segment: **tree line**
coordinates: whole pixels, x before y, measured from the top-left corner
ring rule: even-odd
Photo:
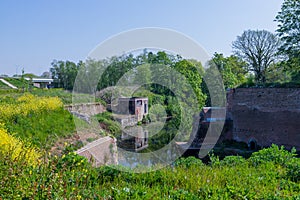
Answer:
[[[178,55],[171,55],[164,52],[149,52],[145,51],[139,55],[135,56],[131,54],[99,61],[89,60],[82,62],[75,63],[70,61],[53,61],[50,71],[55,81],[55,87],[61,87],[67,90],[73,90],[75,81],[78,72],[85,72],[79,74],[86,74],[86,77],[96,77],[88,80],[90,85],[81,83],[86,81],[84,77],[80,78],[82,82],[77,86],[81,85],[83,91],[94,92],[110,86],[116,85],[120,78],[132,69],[136,69],[135,82],[144,81],[150,81],[151,77],[151,73],[142,67],[136,68],[147,63],[154,64],[168,65],[188,77],[190,83],[198,96],[198,100],[203,99],[201,92],[198,88],[202,88],[205,92],[205,84],[202,83],[202,78],[195,75],[192,76],[194,68],[201,72],[200,75],[203,76],[205,72],[210,74],[216,68],[221,74],[225,88],[233,88],[242,85],[264,85],[268,83],[285,83],[289,82],[300,83],[300,43],[300,0],[284,0],[280,11],[274,19],[279,24],[275,34],[265,30],[246,30],[232,42],[233,55],[226,57],[220,53],[215,53],[209,62],[211,67],[205,70],[199,62],[190,60],[188,61],[182,58]],[[152,84],[152,90],[157,92],[164,89],[158,85]],[[151,68],[152,74],[156,69],[156,73],[164,74],[157,69]],[[101,73],[101,82],[95,83],[100,78],[95,76]],[[101,72],[100,68],[106,70]]]
[[[232,46],[235,54],[237,56],[247,63],[246,68],[245,69],[253,74],[255,79],[255,83],[261,84],[279,82],[277,83],[289,82],[300,83],[300,22],[300,0],[284,0],[284,1],[281,7],[281,11],[276,16],[274,21],[278,22],[278,27],[275,34],[272,33],[265,30],[247,30],[233,42]]]

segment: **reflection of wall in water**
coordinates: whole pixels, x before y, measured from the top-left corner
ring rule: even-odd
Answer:
[[[148,147],[148,130],[144,130],[141,126],[137,126],[135,127],[131,127],[127,128],[122,132],[122,136],[121,137],[118,141],[118,146],[126,150],[133,151],[139,151]]]

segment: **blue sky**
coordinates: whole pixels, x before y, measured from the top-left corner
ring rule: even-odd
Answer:
[[[283,0],[194,0],[187,1],[163,0],[142,1],[134,0],[121,1],[84,0],[52,0],[38,1],[28,0],[24,1],[8,0],[0,3],[0,74],[7,74],[12,75],[24,68],[25,72],[39,74],[50,69],[52,60],[70,60],[76,62],[85,59],[90,51],[95,48],[98,44],[111,36],[130,29],[146,27],[157,27],[173,29],[189,36],[199,43],[211,55],[215,52],[223,53],[227,56],[231,54],[231,43],[246,29],[264,29],[275,33],[277,23],[273,21],[282,4]]]

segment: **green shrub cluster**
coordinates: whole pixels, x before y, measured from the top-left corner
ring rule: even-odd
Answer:
[[[108,133],[114,135],[112,136],[116,137],[121,135],[121,127],[119,123],[115,121],[112,115],[112,113],[108,112],[104,112],[99,114],[98,114],[94,116],[99,123],[103,126],[102,128]]]

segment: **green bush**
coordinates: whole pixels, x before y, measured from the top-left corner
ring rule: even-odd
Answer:
[[[76,141],[76,143],[72,144],[68,144],[64,149],[62,152],[64,154],[72,153],[73,152],[83,147],[84,145],[82,141]]]
[[[202,166],[204,165],[202,161],[200,159],[190,156],[191,157],[184,158],[180,158],[174,162],[174,166],[176,166],[188,168],[194,165],[198,166]]]
[[[119,166],[103,166],[98,168],[94,168],[88,163],[86,159],[72,153],[60,157],[52,156],[47,158],[45,162],[36,167],[27,167],[16,161],[8,160],[0,154],[0,172],[0,198],[5,199],[121,199],[295,199],[299,198],[300,192],[300,184],[286,175],[292,176],[297,175],[297,168],[292,169],[293,174],[289,174],[289,167],[298,166],[299,158],[293,158],[286,167],[270,162],[261,163],[256,166],[250,165],[244,165],[243,162],[251,161],[238,158],[231,157],[222,162],[219,166],[204,165],[201,161],[192,157],[179,159],[174,163],[175,167],[166,167],[159,170],[141,174],[135,173],[130,169]],[[291,163],[298,162],[296,165]]]
[[[300,159],[298,158],[293,158],[291,159],[285,164],[287,169],[287,178],[295,182],[300,182]]]
[[[222,160],[221,160],[220,164],[223,166],[238,166],[244,164],[246,164],[246,159],[241,156],[227,156]]]
[[[89,163],[85,157],[80,156],[74,152],[69,152],[68,154],[64,154],[59,160],[58,158],[57,164],[57,166],[56,164],[58,170],[64,168],[74,169],[75,168],[79,166],[81,167],[85,167],[89,165]]]
[[[220,161],[219,156],[215,155],[213,151],[212,150],[209,154],[210,164],[212,166],[216,166],[216,167],[220,166],[221,162]]]
[[[104,112],[99,114],[98,114],[94,116],[97,120],[99,122],[105,126],[104,128],[105,130],[106,131],[116,137],[121,134],[121,127],[119,123],[115,121],[112,115],[112,113],[108,112]]]
[[[293,148],[291,152],[288,151],[284,149],[284,146],[281,146],[280,149],[277,145],[273,144],[272,145],[270,148],[266,148],[259,151],[253,153],[249,160],[254,166],[256,166],[262,163],[271,162],[276,163],[274,164],[284,165],[287,163],[296,156],[295,152],[297,151]]]

